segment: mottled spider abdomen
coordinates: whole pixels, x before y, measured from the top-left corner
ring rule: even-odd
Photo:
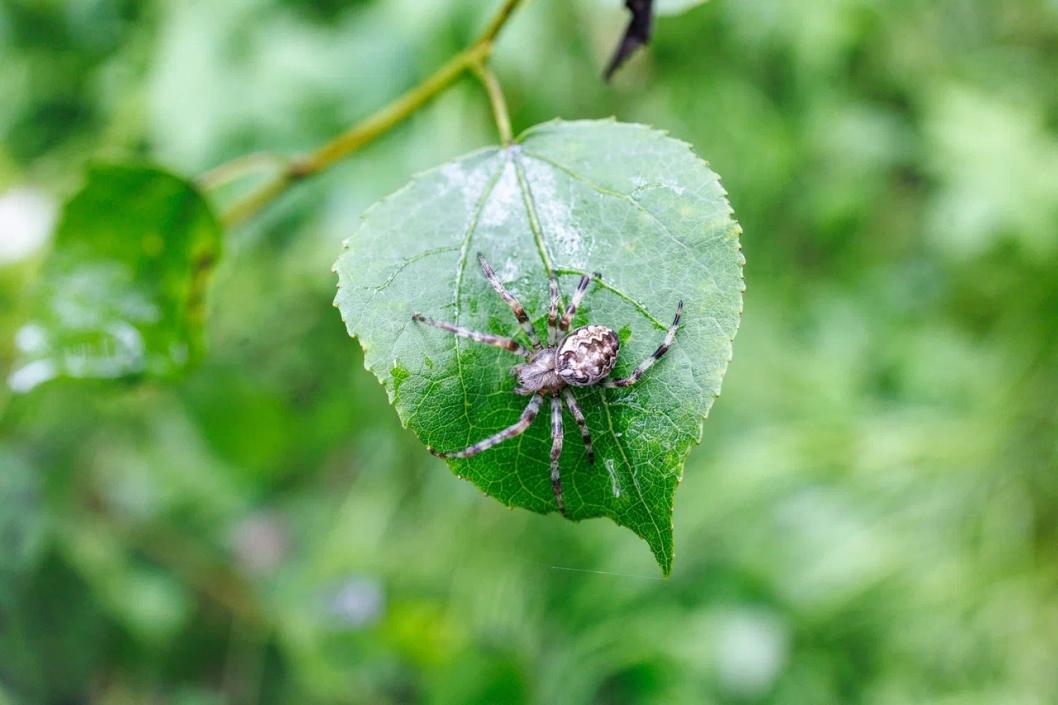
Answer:
[[[556,363],[556,372],[570,386],[589,386],[597,383],[606,377],[612,370],[617,360],[620,345],[618,337],[614,331],[602,325],[588,325],[575,330],[565,337],[559,345]]]

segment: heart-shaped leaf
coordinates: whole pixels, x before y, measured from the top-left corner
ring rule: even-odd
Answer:
[[[742,267],[738,227],[716,175],[685,144],[644,126],[606,121],[551,122],[528,130],[510,148],[489,148],[468,155],[422,175],[369,210],[335,266],[340,281],[336,302],[350,333],[362,342],[367,367],[383,382],[403,423],[426,444],[445,451],[461,449],[517,421],[528,399],[514,394],[510,368],[520,360],[504,350],[481,345],[411,321],[414,312],[493,334],[520,336],[516,319],[479,272],[474,254],[481,252],[525,308],[542,335],[547,319],[549,270],[558,274],[566,301],[582,273],[600,272],[573,324],[598,323],[618,331],[622,346],[614,376],[626,376],[660,344],[680,298],[686,303],[684,317],[671,352],[632,387],[623,389],[583,388],[575,391],[594,438],[597,461],[589,465],[575,424],[567,413],[561,471],[567,514],[574,519],[607,516],[646,539],[666,574],[673,557],[672,518],[674,495],[689,450],[700,438],[702,422],[719,391],[741,315]],[[505,504],[544,513],[557,509],[549,478],[550,426],[546,407],[529,431],[472,458],[448,461],[453,470]]]
[[[66,204],[55,235],[53,252],[46,263],[30,309],[31,319],[16,335],[20,356],[8,384],[17,391],[26,391],[54,377],[111,378],[134,374],[167,375],[183,366],[199,348],[206,278],[220,249],[221,229],[206,201],[189,182],[152,166],[108,164],[91,167],[84,187]]]

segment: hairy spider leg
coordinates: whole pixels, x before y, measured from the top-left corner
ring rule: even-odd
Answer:
[[[444,322],[435,320],[415,312],[412,317],[414,321],[426,324],[449,332],[457,336],[467,338],[475,342],[501,348],[523,357],[528,357],[529,351],[512,339],[500,336],[482,333]]]
[[[518,421],[507,428],[460,451],[448,452],[440,452],[428,445],[427,450],[434,455],[443,458],[467,458],[483,452],[504,441],[524,433],[530,426],[538,414],[543,400],[542,394],[535,394],[530,400]]]
[[[587,457],[589,463],[594,464],[595,458],[591,434],[585,417],[572,392],[569,388],[565,388],[562,392],[564,401],[572,414],[581,434]]]
[[[478,252],[478,259],[484,275],[495,290],[510,307],[534,349],[539,350],[542,346],[534,328],[523,307],[520,303],[501,283],[491,265],[487,262],[482,254]]]
[[[598,272],[591,274],[586,274],[582,276],[571,298],[570,303],[565,313],[559,323],[559,327],[563,332],[568,331],[572,320],[581,302],[586,294],[588,288],[593,278],[602,278]]]
[[[554,395],[551,399],[551,423],[552,445],[550,457],[551,461],[551,482],[558,508],[560,513],[565,516],[565,509],[562,492],[559,460],[563,445],[562,401]]]
[[[555,346],[558,341],[558,312],[561,307],[560,293],[557,279],[554,273],[551,273],[549,280],[550,294],[550,303],[547,322],[548,332],[548,346]]]
[[[651,356],[646,359],[626,378],[615,380],[608,380],[604,383],[606,387],[627,387],[636,383],[642,376],[649,369],[666,354],[673,342],[681,318],[683,307],[683,301],[679,300],[674,319],[667,331],[664,340]]]

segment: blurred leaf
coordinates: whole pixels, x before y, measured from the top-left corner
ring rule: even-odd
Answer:
[[[5,548],[0,554],[0,596],[12,577],[28,571],[33,566],[43,547],[45,535],[45,522],[43,514],[40,481],[35,469],[23,461],[20,457],[0,444],[0,542]]]
[[[113,632],[95,602],[93,590],[52,553],[46,552],[36,570],[18,582],[13,599],[0,594],[0,682],[7,689],[14,703],[74,702],[77,694],[85,691],[96,673],[105,667],[109,645],[114,643]],[[60,662],[64,667],[57,669],[52,666]]]
[[[519,331],[510,310],[477,271],[472,254],[481,251],[540,326],[548,307],[547,268],[554,268],[567,295],[584,272],[602,272],[573,324],[600,323],[619,331],[623,350],[614,375],[625,376],[658,346],[679,299],[685,300],[686,314],[672,352],[635,386],[625,390],[584,389],[576,391],[594,435],[597,463],[589,466],[575,425],[567,415],[562,474],[568,514],[574,519],[607,516],[646,539],[665,573],[672,567],[672,501],[688,452],[699,439],[703,420],[719,391],[740,317],[742,282],[739,231],[717,177],[685,144],[644,126],[604,121],[552,122],[527,131],[511,149],[483,149],[430,171],[370,209],[336,265],[340,286],[336,301],[349,330],[365,349],[365,364],[383,383],[404,424],[431,446],[444,450],[460,449],[515,422],[528,400],[514,394],[510,368],[518,360],[505,352],[412,324],[413,311],[504,336]],[[449,461],[453,470],[505,504],[544,513],[557,509],[549,483],[550,432],[546,408],[529,432],[470,459]]]
[[[66,205],[55,236],[54,251],[45,266],[31,308],[31,320],[18,333],[19,358],[8,384],[17,391],[26,391],[54,377],[111,378],[134,374],[168,375],[184,366],[199,349],[206,279],[220,248],[221,230],[208,204],[189,182],[154,167],[117,164],[92,166],[85,185]]]
[[[94,597],[108,614],[126,628],[132,636],[147,643],[163,643],[175,636],[191,616],[193,604],[187,584],[179,581],[177,577],[150,564],[137,559],[125,549],[129,541],[105,522],[83,514],[76,525],[63,527],[62,547],[69,563],[92,590]]]

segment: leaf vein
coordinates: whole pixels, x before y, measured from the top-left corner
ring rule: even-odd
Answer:
[[[500,166],[496,173],[485,186],[477,203],[462,244],[456,272],[453,300],[456,326],[461,324],[461,299],[462,287],[471,239],[480,221],[480,217],[499,180],[506,166],[506,162],[501,162]],[[470,402],[461,357],[461,337],[452,336],[454,352],[457,366],[457,376],[460,382],[464,402],[463,406],[464,416],[467,423],[467,443],[469,443],[473,425],[470,416]]]
[[[525,205],[531,230],[533,235],[536,248],[542,260],[546,274],[550,277],[553,272],[553,268],[547,251],[533,195],[524,172],[524,168],[519,157],[520,147],[516,152],[512,147],[511,151],[518,181]]]
[[[373,288],[374,293],[380,293],[391,284],[402,271],[412,264],[425,258],[436,254],[440,254],[459,250],[461,248],[454,246],[447,246],[449,247],[434,248],[424,251],[410,257],[403,258],[394,271],[380,284]]]
[[[595,283],[599,286],[609,291],[629,303],[642,315],[655,326],[661,330],[667,330],[668,326],[651,314],[644,304],[622,290],[603,279],[595,279]],[[573,268],[559,268],[554,270],[556,274],[573,274],[582,276],[589,273],[585,271]]]
[[[643,494],[636,477],[634,465],[629,458],[613,426],[613,422],[609,404],[602,390],[597,388],[599,398],[607,419],[608,431],[621,455],[624,463],[629,469],[639,499],[657,534],[659,545],[665,545],[664,536],[654,518],[653,513]]]
[[[675,235],[669,226],[639,201],[631,195],[609,189],[563,165],[548,157],[522,150],[526,156],[565,174],[571,178],[584,184],[601,195],[607,196],[628,202],[658,225],[667,237],[687,251],[694,261],[701,266],[708,276],[713,286],[717,291],[721,290],[707,263],[700,259],[697,251]]]

